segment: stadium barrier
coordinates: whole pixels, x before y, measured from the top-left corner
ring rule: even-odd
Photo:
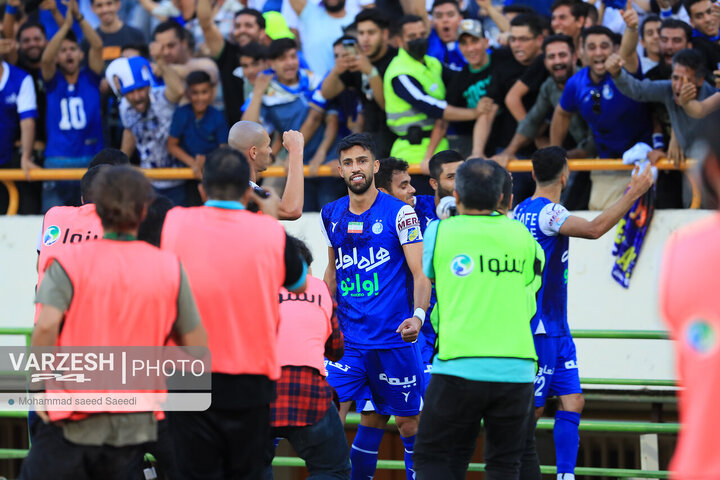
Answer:
[[[582,419],[579,426],[579,431],[590,432],[617,433],[631,433],[640,435],[641,451],[647,446],[650,451],[655,452],[650,461],[654,468],[630,469],[586,467],[577,467],[575,471],[577,476],[605,477],[627,479],[651,478],[656,479],[669,479],[669,471],[657,470],[657,434],[677,434],[681,426],[677,423],[668,423]],[[667,331],[617,330],[573,330],[572,335],[576,338],[625,339],[641,339],[664,340],[671,339]],[[665,387],[675,387],[675,382],[671,380],[580,378],[582,384],[594,384],[624,386]],[[32,329],[21,327],[0,327],[0,336],[23,336],[26,345],[30,345]],[[305,463],[302,459],[294,457],[276,457],[273,461],[274,467],[304,467]],[[25,458],[28,449],[16,449],[0,448],[0,459],[4,460]],[[406,469],[403,460],[378,460],[377,469],[400,470]],[[540,418],[537,424],[538,430],[552,430],[554,426],[554,418]],[[12,412],[0,411],[0,418],[27,418],[26,412]],[[347,415],[346,425],[357,426],[360,421],[360,414],[351,413]],[[484,471],[485,463],[470,463],[469,471]],[[556,474],[556,467],[544,465],[540,467],[543,474]],[[394,425],[394,417],[387,424]],[[649,455],[643,454],[643,459]]]
[[[52,180],[56,181],[73,180],[80,180],[87,169],[34,169],[29,171],[28,176],[20,169],[0,170],[0,181],[6,187],[9,197],[7,215],[16,215],[19,205],[19,196],[15,181],[35,181]],[[569,159],[568,163],[571,171],[626,170],[633,170],[633,165],[625,165],[618,159]],[[700,191],[692,177],[687,174],[695,163],[691,159],[679,167],[672,162],[664,158],[655,165],[659,170],[679,170],[684,172],[689,181],[692,191],[692,199],[690,207],[696,209],[700,207]],[[149,179],[162,180],[194,179],[191,168],[159,168],[157,169],[141,169]],[[512,172],[528,172],[532,170],[531,160],[513,160],[508,163],[507,169]],[[264,177],[286,177],[286,168],[277,166],[272,166],[260,175]],[[335,168],[324,164],[318,170],[318,176],[334,176],[337,172]],[[421,174],[420,166],[412,165],[407,172],[411,174]],[[309,175],[309,167],[304,166],[304,175]]]

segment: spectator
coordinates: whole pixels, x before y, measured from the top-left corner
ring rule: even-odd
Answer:
[[[308,267],[307,288],[304,296],[294,295],[283,288],[279,292],[279,303],[280,324],[278,330],[278,351],[282,372],[276,386],[277,397],[271,404],[272,438],[287,438],[300,457],[305,460],[310,477],[348,479],[350,474],[349,450],[343,426],[333,400],[334,391],[325,378],[327,374],[323,359],[338,362],[344,355],[344,341],[336,314],[336,305],[327,286],[321,279],[314,277]],[[288,235],[287,241],[293,243],[308,266],[312,263],[312,255],[308,247],[300,240]]]
[[[314,1],[302,0],[289,0],[291,6],[299,18],[302,32],[302,48],[304,56],[308,63],[309,69],[319,75],[323,76],[333,68],[332,42],[343,34],[343,29],[352,23],[354,18],[354,12],[349,13],[346,9],[346,0],[322,0],[320,4]],[[323,28],[316,28],[319,24]]]
[[[650,0],[649,4],[650,6],[650,13],[659,15],[662,20],[675,19],[687,23],[689,22],[689,16],[683,4],[683,0]]]
[[[519,7],[527,7],[531,8],[535,12],[540,15],[548,16],[549,18],[551,12],[552,0],[509,0],[505,2],[508,6]]]
[[[640,28],[640,42],[643,49],[643,54],[640,58],[641,68],[643,72],[647,72],[656,66],[660,60],[660,27],[662,23],[660,17],[653,15],[647,15],[642,21]]]
[[[258,74],[267,68],[267,49],[263,46],[255,42],[252,42],[247,44],[239,50],[239,66],[242,70],[241,76],[243,88],[243,98],[249,98],[254,88],[254,84]],[[238,77],[237,73],[233,74]]]
[[[149,61],[141,57],[123,58],[113,61],[107,71],[108,82],[116,86],[122,98],[120,105],[120,116],[124,128],[121,150],[130,157],[137,149],[140,159],[140,165],[144,168],[162,168],[177,167],[181,165],[177,160],[172,159],[167,148],[167,143],[172,119],[177,103],[184,93],[182,80],[172,67],[168,66],[159,54],[157,45],[152,45],[155,60],[166,86],[152,88],[152,84]],[[186,199],[184,181],[170,180],[157,180],[152,182],[157,192],[168,197],[177,205],[182,205]],[[116,67],[119,74],[115,75]]]
[[[447,96],[448,103],[454,106],[475,109],[480,101],[486,97],[488,88],[496,65],[492,61],[494,51],[488,49],[488,41],[480,21],[472,19],[466,19],[461,22],[458,31],[459,37],[458,41],[460,50],[467,63],[459,74],[454,76],[448,87]],[[472,137],[474,121],[452,122],[453,134],[448,137],[450,149],[457,150],[464,158],[470,155],[472,148]]]
[[[160,54],[166,64],[172,66],[179,76],[184,81],[190,72],[198,70],[205,71],[211,78],[213,85],[217,85],[219,77],[218,67],[213,61],[207,58],[198,58],[192,56],[193,52],[188,43],[188,39],[189,33],[174,21],[168,20],[158,25],[153,32],[153,41],[159,45],[160,50]]]
[[[419,16],[404,16],[399,22],[402,34],[400,51],[388,67],[383,82],[388,127],[399,137],[393,144],[391,155],[406,161],[411,165],[420,164],[423,171],[427,175],[429,160],[435,152],[448,149],[448,143],[445,137],[446,121],[467,121],[476,119],[479,114],[478,110],[455,107],[445,102],[445,87],[442,80],[442,64],[435,58],[427,55],[428,40],[425,24]]]
[[[577,60],[572,37],[565,35],[554,35],[546,38],[543,43],[543,50],[545,66],[550,76],[542,85],[536,102],[522,121],[519,122],[516,132],[508,146],[499,154],[491,157],[505,168],[509,160],[513,159],[520,148],[535,139],[552,114],[559,101],[565,85],[570,77],[575,73]],[[594,145],[587,124],[579,115],[575,114],[570,121],[569,132],[577,149],[568,152],[568,158],[585,158],[594,156]]]
[[[585,25],[587,18],[587,5],[581,0],[555,0],[551,7],[551,26],[554,34],[562,34],[570,36],[574,42],[576,51],[580,46],[580,34]]]
[[[455,0],[434,0],[431,11],[432,19],[432,28],[428,40],[428,55],[437,59],[441,62],[443,66],[453,71],[457,72],[461,71],[467,62],[460,51],[458,46],[459,28],[460,24],[463,19],[458,2]]]
[[[211,8],[212,22],[218,29],[222,38],[226,38],[230,37],[235,26],[235,22],[236,14],[246,7],[238,0],[227,0],[221,1],[215,0],[211,0]],[[199,47],[206,47],[204,35],[197,16],[197,8],[196,6],[195,17],[186,23],[184,28],[189,31],[195,43]],[[206,55],[207,51],[203,49],[203,54]]]
[[[219,70],[223,92],[230,92],[223,95],[227,121],[230,126],[240,120],[242,113],[241,107],[248,97],[247,95],[240,96],[240,92],[247,93],[246,82],[234,74],[239,65],[240,49],[253,42],[260,43],[263,38],[266,24],[263,16],[259,11],[252,9],[242,9],[235,14],[233,27],[227,41],[213,21],[212,9],[210,0],[197,0],[197,18],[203,32],[205,43],[210,55],[215,61]]]
[[[719,68],[720,62],[720,7],[709,0],[684,0],[684,6],[688,13],[690,20],[690,24],[693,28],[692,36],[693,48],[700,50],[705,57],[708,71],[712,71]]]
[[[691,99],[701,101],[711,96],[716,90],[704,80],[705,72],[704,60],[700,52],[690,49],[679,51],[673,58],[673,71],[671,80],[639,80],[634,78],[620,67],[621,61],[617,55],[612,55],[607,62],[607,67],[619,91],[631,99],[642,102],[656,102],[663,103],[669,114],[672,128],[680,148],[684,151],[688,151],[696,138],[697,133],[701,131],[702,121],[693,118],[684,111],[681,105],[687,101],[681,97],[685,83],[691,91]],[[682,182],[674,182],[672,190],[659,184],[657,191],[657,208],[683,208]],[[648,157],[655,163],[659,158],[665,157],[665,153],[661,148],[650,153]]]
[[[627,97],[618,90],[607,70],[605,62],[613,52],[612,32],[604,26],[594,26],[583,31],[583,46],[586,66],[568,80],[552,119],[550,130],[550,144],[558,146],[564,142],[573,113],[578,111],[591,129],[598,154],[602,158],[621,158],[623,153],[638,142],[650,143],[651,127],[646,106]],[[593,184],[589,202],[590,209],[602,209],[621,196],[627,185],[626,175],[621,172],[609,173],[592,172],[591,177]]]
[[[32,77],[22,70],[4,61],[5,56],[14,46],[14,41],[9,39],[0,39],[0,105],[3,105],[0,109],[0,169],[14,167],[12,160],[15,139],[19,128],[20,132],[21,150],[20,165],[27,174],[30,169],[37,167],[32,158],[35,135],[35,123],[38,116],[34,86]],[[3,194],[0,198],[0,211],[6,211],[9,199]]]
[[[507,95],[516,80],[526,72],[529,66],[541,52],[543,39],[542,30],[542,23],[537,15],[531,14],[520,14],[512,19],[511,24],[509,49],[498,50],[494,60],[494,72],[488,90],[488,96],[494,105],[491,111],[482,115],[476,124],[476,130],[474,134],[472,156],[477,157],[484,157],[486,152],[494,154],[509,143],[521,117],[515,117],[506,103]],[[529,109],[533,104],[537,95],[536,91],[527,93],[522,99],[524,110]],[[495,119],[495,111],[499,111],[499,115]],[[492,141],[488,142],[492,130]]]
[[[482,22],[483,30],[488,34],[492,46],[497,46],[500,36],[506,36],[510,28],[509,20],[500,8],[501,4],[493,4],[492,0],[476,0],[477,6],[480,7],[477,15],[470,15],[469,8],[464,17],[469,18],[479,17],[477,19]]]
[[[674,19],[667,19],[662,22],[659,30],[660,38],[660,42],[659,47],[660,51],[658,64],[647,72],[643,72],[647,78],[654,80],[666,80],[670,79],[672,68],[672,59],[678,51],[688,48],[692,48],[692,29],[687,23]],[[626,66],[626,68],[631,73],[635,73]]]
[[[100,25],[95,30],[103,41],[103,58],[106,67],[113,60],[121,56],[121,50],[124,45],[134,42],[138,42],[142,43],[146,42],[145,35],[139,30],[123,22],[118,15],[121,5],[121,0],[91,0],[92,9],[100,21]],[[87,51],[88,48],[87,39],[83,40],[83,50]]]
[[[321,91],[323,97],[332,101],[345,90],[354,91],[362,103],[363,123],[363,131],[371,134],[376,141],[379,157],[388,156],[395,136],[387,126],[383,88],[383,78],[390,63],[399,50],[388,44],[389,36],[389,22],[378,8],[363,9],[355,18],[359,50],[356,56],[346,55],[337,58],[334,67],[322,82]]]
[[[202,179],[202,169],[206,155],[220,146],[226,145],[228,140],[228,127],[222,113],[211,105],[214,94],[214,89],[208,74],[203,71],[196,71],[189,74],[186,81],[187,93],[190,103],[176,109],[173,115],[169,133],[167,147],[169,154],[182,162],[192,169],[196,179]]]
[[[206,206],[187,209],[175,207],[167,214],[162,234],[161,248],[177,255],[183,263],[198,303],[197,307],[208,333],[208,344],[212,359],[212,402],[208,410],[195,412],[168,412],[176,450],[178,467],[184,478],[195,480],[210,478],[262,478],[270,435],[270,404],[275,395],[274,383],[281,375],[277,344],[279,317],[278,293],[283,286],[293,293],[305,292],[307,267],[292,243],[287,241],[283,227],[273,216],[278,200],[277,196],[265,199],[255,195],[249,187],[249,166],[242,154],[230,148],[220,148],[208,156],[203,173],[203,194]],[[265,215],[259,215],[246,211],[247,203],[251,198],[260,205]],[[232,244],[240,247],[228,249]]]
[[[64,23],[48,44],[41,58],[41,69],[47,92],[47,107],[46,128],[48,140],[45,152],[45,168],[86,168],[93,156],[103,148],[102,127],[99,86],[102,78],[103,66],[102,54],[103,44],[99,36],[79,12],[76,1],[72,0],[67,10]],[[80,197],[80,182],[60,182],[50,181],[43,184],[42,213],[57,205],[77,205]],[[82,66],[83,54],[75,36],[70,29],[74,18],[78,21],[90,45],[88,56],[88,67]]]
[[[296,43],[293,39],[286,38],[272,41],[268,54],[273,74],[261,73],[256,79],[253,93],[244,106],[243,120],[270,123],[276,131],[299,130],[305,139],[304,161],[307,165],[319,150],[327,152],[326,160],[331,160],[334,153],[330,147],[337,137],[337,113],[329,112],[324,123],[326,101],[316,91],[318,84],[317,78],[313,73],[299,68]],[[338,198],[342,185],[335,178],[305,178],[304,211],[318,211],[324,203]]]

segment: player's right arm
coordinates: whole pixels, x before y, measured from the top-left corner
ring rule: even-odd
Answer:
[[[47,45],[41,57],[41,72],[44,81],[48,82],[55,76],[56,70],[56,57],[60,50],[61,45],[73,23],[72,8],[68,8],[66,13],[65,20],[58,30]]]
[[[335,298],[337,286],[334,268],[335,262],[335,256],[333,247],[328,247],[328,262],[325,273],[323,279],[328,286],[332,297]]]
[[[642,196],[652,185],[653,182],[651,170],[648,165],[642,172],[636,167],[631,178],[630,187],[619,200],[591,221],[572,215],[568,217],[559,229],[559,233],[571,237],[576,237],[590,239],[596,239],[600,237],[616,225],[619,220],[628,212],[638,198]]]

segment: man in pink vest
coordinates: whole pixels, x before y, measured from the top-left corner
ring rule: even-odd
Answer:
[[[344,353],[344,341],[335,312],[336,306],[326,284],[322,280],[312,276],[308,269],[307,288],[303,294],[293,294],[283,288],[280,292],[280,325],[278,333],[278,343],[279,359],[282,366],[282,375],[276,386],[277,398],[271,405],[272,433],[275,438],[286,438],[306,464],[312,478],[348,479],[350,475],[349,449],[338,411],[333,401],[333,390],[325,378],[327,374],[324,364],[324,358],[335,362],[340,360]],[[302,241],[289,235],[287,240],[295,245],[308,266],[313,262],[312,253]]]
[[[270,215],[249,212],[246,207],[251,198],[267,214],[269,207],[277,208],[277,194],[263,199],[249,187],[249,164],[240,152],[224,146],[211,153],[205,162],[201,187],[204,207],[174,208],[167,214],[162,233],[161,248],[177,254],[186,269],[203,323],[208,332],[208,343],[212,358],[212,404],[207,411],[186,413],[172,412],[169,417],[171,430],[175,443],[179,469],[186,479],[231,478],[261,479],[270,440],[270,403],[275,396],[274,383],[280,376],[277,343],[279,316],[278,293],[283,286],[295,294],[305,291],[307,267],[292,244],[288,242],[282,225]]]
[[[720,264],[720,216],[716,214],[675,232],[667,242],[662,265],[660,284],[660,309],[675,341],[678,380],[684,388],[679,391],[680,420],[683,425],[670,467],[676,479],[708,480],[720,478],[720,458],[717,454],[716,434],[720,428],[720,414],[715,403],[720,396],[720,298],[715,292]],[[701,173],[712,204],[717,207],[720,196],[720,139],[717,134],[720,124],[720,112],[705,125],[703,139],[709,147],[701,168]]]

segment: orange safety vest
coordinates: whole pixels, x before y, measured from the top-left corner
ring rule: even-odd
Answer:
[[[278,342],[279,358],[281,366],[307,366],[315,368],[323,375],[328,375],[324,366],[324,346],[332,331],[331,321],[333,310],[332,298],[326,284],[321,280],[311,276],[307,276],[307,290],[301,294],[290,293],[285,288],[281,289],[279,297],[280,305],[280,326],[278,334]]]
[[[141,241],[120,241],[101,239],[73,248],[65,248],[47,256],[40,268],[44,272],[54,260],[58,261],[67,274],[73,286],[73,298],[67,311],[56,345],[61,346],[164,346],[170,334],[177,317],[177,305],[180,283],[180,264],[176,256]],[[51,411],[47,412],[52,421],[67,419],[76,420],[87,417],[80,411]]]
[[[680,384],[686,388],[679,390],[680,421],[683,425],[670,467],[674,474],[671,478],[714,479],[720,478],[720,458],[717,454],[716,438],[720,425],[720,414],[715,403],[720,396],[720,297],[714,291],[720,267],[720,215],[715,215],[676,232],[667,242],[661,270],[660,291],[660,310],[675,340],[677,374]]]
[[[177,254],[185,269],[199,312],[208,335],[208,344],[212,359],[212,373],[264,375],[273,380],[279,379],[281,373],[277,355],[277,334],[279,319],[278,293],[285,280],[284,250],[285,246],[285,233],[281,224],[273,218],[246,211],[203,206],[188,208],[176,207],[169,211],[163,226],[161,248]]]

